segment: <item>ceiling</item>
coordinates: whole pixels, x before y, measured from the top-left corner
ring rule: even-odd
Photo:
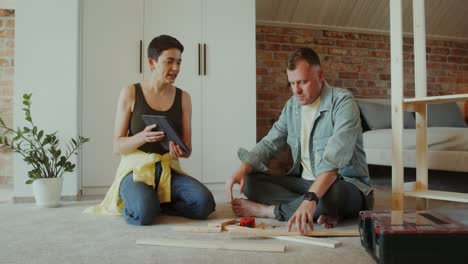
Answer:
[[[256,0],[256,18],[258,24],[279,24],[306,27],[312,27],[324,29],[330,29],[371,32],[389,32],[389,0]],[[432,37],[436,37],[460,39],[468,39],[468,0],[425,0],[426,28],[426,34]],[[403,14],[403,31],[411,34],[413,25],[412,16],[412,0],[402,0]]]

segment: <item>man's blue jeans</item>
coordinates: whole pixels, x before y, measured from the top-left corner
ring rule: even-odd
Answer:
[[[207,187],[194,178],[190,176],[180,174],[171,170],[171,202],[160,204],[157,192],[157,188],[162,170],[160,163],[156,163],[155,181],[156,185],[155,189],[141,182],[133,182],[133,172],[125,176],[120,185],[120,196],[124,203],[123,216],[127,223],[135,225],[148,225],[152,224],[156,217],[163,213],[197,219],[206,219],[215,209],[215,203],[213,195]]]

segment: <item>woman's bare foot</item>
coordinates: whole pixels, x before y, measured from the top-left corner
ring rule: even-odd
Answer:
[[[256,203],[247,199],[244,199],[234,198],[231,203],[231,207],[235,214],[242,217],[246,216],[259,217],[271,218],[275,218],[274,211],[274,206],[269,206],[264,204]]]
[[[320,215],[318,219],[317,218],[317,223],[328,229],[333,228],[338,224],[338,217],[333,217],[325,215]]]

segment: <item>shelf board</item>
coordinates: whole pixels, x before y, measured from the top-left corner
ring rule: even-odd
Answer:
[[[466,193],[448,192],[444,191],[426,190],[424,191],[414,191],[404,192],[404,195],[408,197],[422,198],[440,200],[459,202],[463,202],[468,203],[468,194]]]
[[[435,104],[451,102],[466,101],[468,101],[468,94],[456,94],[454,95],[433,96],[417,98],[407,98],[403,99],[403,101],[404,105],[408,105],[427,104]]]

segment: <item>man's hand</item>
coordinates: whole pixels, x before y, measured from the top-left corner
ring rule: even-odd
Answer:
[[[239,194],[241,194],[243,190],[245,183],[245,175],[242,171],[238,170],[227,180],[226,186],[226,190],[228,195],[228,199],[229,197],[232,202],[233,198],[232,189],[235,183],[240,185]]]
[[[252,170],[252,168],[250,164],[244,162],[236,172],[229,178],[228,179],[226,183],[226,189],[228,197],[232,202],[233,198],[232,189],[235,184],[239,184],[240,185],[239,194],[243,194],[243,189],[245,185],[245,179],[246,175],[250,173]]]
[[[307,231],[307,223],[309,226],[311,231],[314,229],[313,218],[316,208],[317,205],[315,201],[311,201],[305,200],[299,207],[290,219],[289,218],[288,225],[288,232],[291,231],[291,227],[295,224],[296,229],[303,235],[308,232]]]

